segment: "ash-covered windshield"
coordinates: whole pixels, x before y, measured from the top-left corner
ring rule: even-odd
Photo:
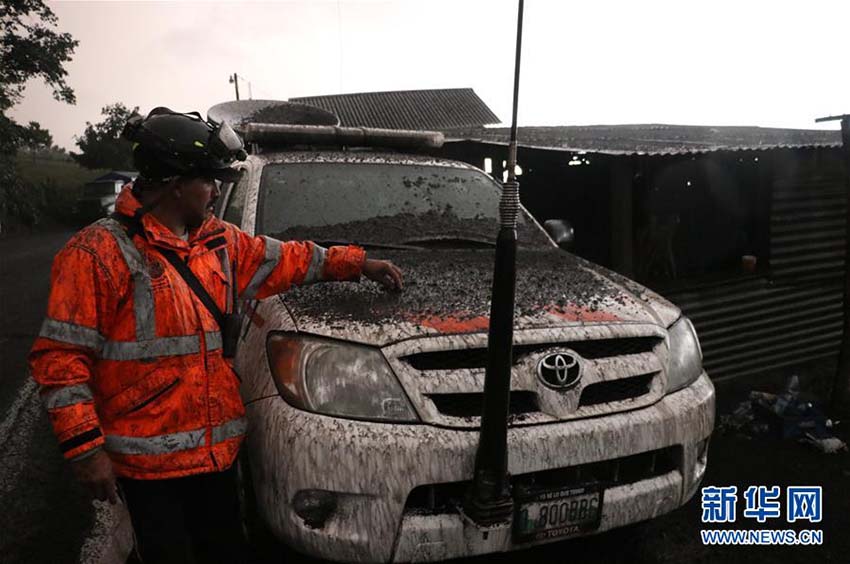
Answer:
[[[444,241],[449,247],[453,241],[461,246],[464,242],[494,242],[498,231],[498,214],[500,187],[490,178],[479,171],[428,165],[327,162],[266,165],[261,182],[260,232],[282,239],[299,239],[421,245]],[[526,217],[520,216],[518,228],[519,242],[524,246],[551,246],[543,231]]]

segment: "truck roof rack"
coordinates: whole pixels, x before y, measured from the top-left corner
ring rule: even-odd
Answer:
[[[444,140],[443,134],[439,132],[385,129],[360,127],[339,127],[339,117],[323,109],[305,104],[272,100],[243,100],[217,104],[208,110],[208,117],[213,121],[226,122],[243,135],[246,144],[259,147],[304,145],[321,146],[378,147],[405,150],[417,150],[436,149],[442,147]]]
[[[436,149],[442,147],[444,140],[443,134],[439,132],[350,127],[294,125],[258,123],[249,123],[241,129],[246,143],[255,143],[261,146],[280,146],[303,145],[371,147],[378,147],[413,150]]]

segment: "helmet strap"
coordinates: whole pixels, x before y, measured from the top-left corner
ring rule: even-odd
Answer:
[[[142,217],[160,205],[166,196],[167,191],[163,190],[154,199],[142,205],[134,212],[133,216],[127,216],[116,212],[113,216],[120,216],[122,221],[128,229],[128,234],[131,238],[137,234],[144,236],[144,231],[142,225]]]

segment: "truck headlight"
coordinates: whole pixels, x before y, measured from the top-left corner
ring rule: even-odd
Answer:
[[[286,401],[297,408],[328,415],[382,421],[413,422],[418,419],[404,391],[380,351],[369,347],[349,344],[321,338],[279,333],[270,335],[266,346],[272,375],[279,392]]]
[[[683,316],[668,329],[670,358],[668,366],[667,379],[667,393],[673,392],[691,384],[699,377],[702,371],[702,353],[695,330],[689,319]]]

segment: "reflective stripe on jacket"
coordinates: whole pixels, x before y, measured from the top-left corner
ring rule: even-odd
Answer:
[[[333,247],[326,250],[311,242],[282,242],[266,237],[251,237],[232,225],[211,217],[184,242],[149,214],[141,219],[145,233],[131,240],[116,220],[103,219],[77,233],[54,259],[47,316],[30,354],[30,367],[66,459],[81,459],[100,446],[108,452],[117,475],[139,479],[164,479],[224,469],[232,464],[247,427],[237,377],[222,353],[222,338],[216,321],[176,271],[154,247],[173,249],[184,259],[223,312],[233,311],[233,274],[240,298],[259,299],[283,292],[291,286],[323,280],[358,280],[365,254],[359,247]],[[127,185],[115,205],[120,214],[132,215],[140,205]]]

